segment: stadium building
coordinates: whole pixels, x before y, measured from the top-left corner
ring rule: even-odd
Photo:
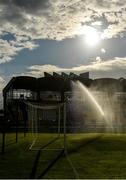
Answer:
[[[59,118],[61,119],[60,126],[62,131],[62,124],[64,113],[64,103],[65,105],[66,116],[67,130],[69,132],[83,132],[101,130],[105,129],[105,122],[96,119],[100,119],[98,113],[95,112],[95,108],[91,107],[92,102],[87,100],[85,93],[80,92],[78,88],[73,88],[72,82],[79,82],[89,89],[104,111],[107,119],[110,119],[111,123],[114,121],[114,127],[118,126],[123,127],[123,130],[125,130],[126,119],[126,79],[122,78],[118,79],[109,78],[93,79],[95,80],[89,78],[89,74],[88,72],[77,75],[73,73],[68,74],[64,73],[59,74],[54,72],[53,75],[45,72],[44,77],[38,78],[25,76],[13,77],[3,90],[4,108],[4,120],[8,131],[13,131],[16,129],[27,132],[29,127],[29,119],[34,117],[34,121],[37,121],[38,130],[44,132],[55,132]]]

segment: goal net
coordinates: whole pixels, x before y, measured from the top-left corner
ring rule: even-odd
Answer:
[[[65,111],[64,104],[62,103],[44,105],[37,103],[26,102],[28,114],[28,128],[30,143],[29,149],[32,150],[52,150],[50,149],[57,150],[64,149],[64,145],[65,139],[64,141],[65,135],[65,125],[64,121],[65,117]]]

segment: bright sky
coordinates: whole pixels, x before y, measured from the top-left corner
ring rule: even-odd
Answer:
[[[126,0],[66,0],[0,0],[0,92],[13,75],[22,75],[43,76],[43,71],[54,72],[52,71],[62,72],[60,71],[80,73],[87,71],[90,71],[91,78],[108,77],[113,77],[117,78],[122,77],[126,77],[125,69],[126,69],[126,25]]]

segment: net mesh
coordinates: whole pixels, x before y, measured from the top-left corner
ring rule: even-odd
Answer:
[[[59,150],[64,148],[64,143],[63,120],[61,117],[61,113],[63,113],[63,104],[51,105],[43,105],[27,102],[26,105],[27,105],[28,117],[28,130],[30,138],[30,144],[29,149],[32,150],[47,150],[45,149],[52,150]]]

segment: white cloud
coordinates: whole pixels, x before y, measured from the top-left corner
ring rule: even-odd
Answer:
[[[93,62],[91,63],[93,64],[97,64],[105,62],[100,58],[102,57],[97,56],[95,61]]]
[[[9,41],[9,42],[6,40],[0,39],[0,64],[5,63],[11,61],[14,57],[16,55],[22,50],[25,48],[30,49],[28,50],[32,50],[38,46],[34,43],[29,41],[22,42],[18,41]]]
[[[103,48],[101,48],[101,51],[102,53],[106,53],[106,50]]]
[[[96,26],[101,26],[102,24],[102,22],[100,21],[94,21],[96,22],[92,22],[91,25]]]
[[[93,76],[96,77],[98,76],[96,75],[100,73],[100,76],[98,77],[118,77],[122,76],[126,77],[125,71],[126,67],[126,57],[124,58],[119,58],[117,57],[114,59],[106,61],[101,60],[101,58],[99,57],[97,57],[96,60],[89,65],[82,65],[77,67],[67,68],[62,68],[52,65],[38,65],[30,66],[27,73],[25,73],[25,75],[36,76],[34,77],[39,77],[43,76],[43,73],[46,72],[52,73],[53,72],[71,72],[80,73],[88,71],[92,74],[93,72]]]
[[[107,20],[109,26],[104,29],[104,37],[108,38],[115,37],[125,31],[126,25],[126,14],[125,10],[126,6],[126,0],[110,0],[112,1],[104,0],[91,0],[93,1],[85,0],[73,0],[71,1],[65,0],[62,1],[58,0],[12,0],[0,0],[0,35],[11,34],[16,38],[12,41],[8,41],[2,40],[0,42],[0,47],[2,47],[0,53],[0,63],[3,63],[12,60],[15,55],[25,48],[32,49],[36,48],[35,40],[40,39],[54,39],[61,40],[69,37],[73,37],[80,34],[78,30],[77,32],[77,28],[83,24],[84,25],[89,24],[100,25],[104,24],[102,23],[100,18],[104,15]]]
[[[3,104],[2,91],[5,85],[5,81],[2,76],[1,78],[0,76],[0,109],[1,109]]]

